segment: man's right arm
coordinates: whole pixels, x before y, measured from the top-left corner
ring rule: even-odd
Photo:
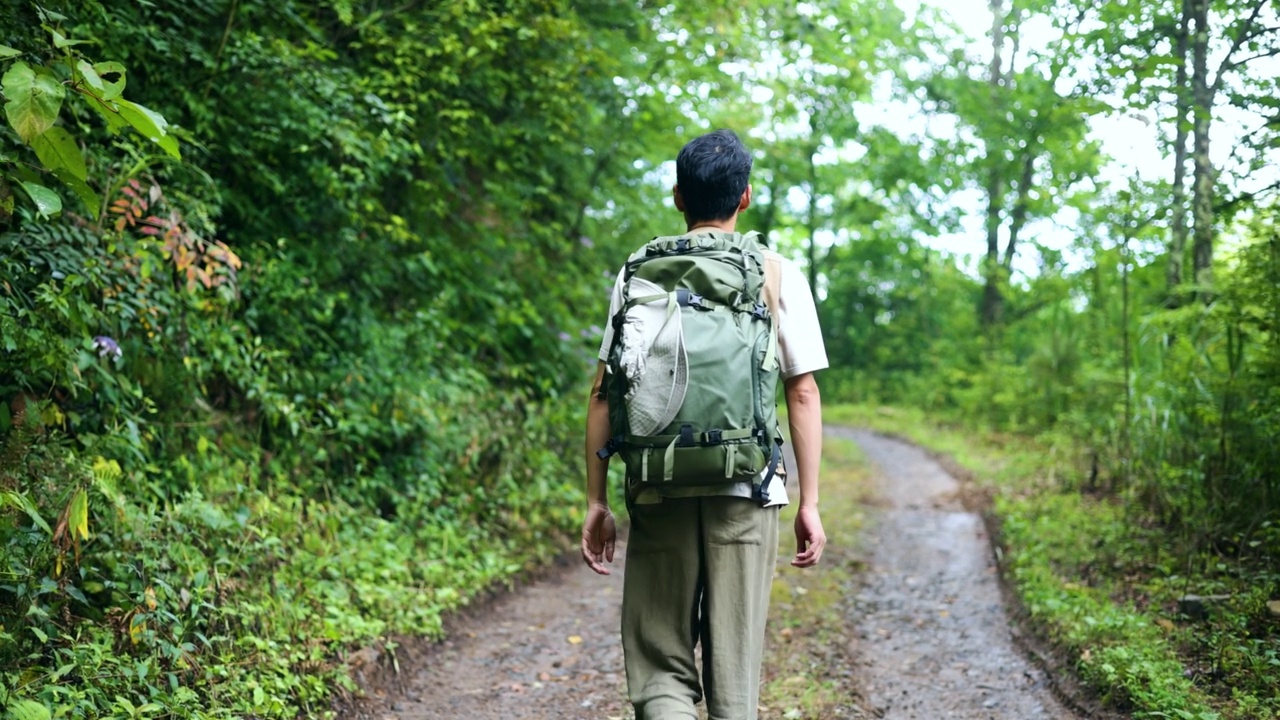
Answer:
[[[819,490],[819,470],[822,447],[822,421],[820,393],[813,373],[804,373],[784,380],[784,387],[792,445],[796,459],[800,500],[795,523],[797,553],[791,564],[797,567],[809,567],[817,564],[827,541],[818,512]]]
[[[608,503],[607,484],[608,460],[599,458],[595,452],[605,445],[610,435],[610,424],[607,401],[602,397],[601,390],[605,381],[605,366],[602,361],[598,366],[587,410],[585,453],[587,484],[586,490],[588,506],[582,534],[581,551],[584,562],[596,573],[606,575],[610,573],[604,562],[613,562],[616,538],[615,522]]]

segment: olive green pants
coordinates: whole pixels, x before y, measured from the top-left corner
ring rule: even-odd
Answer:
[[[629,695],[638,720],[697,719],[695,706],[705,693],[710,720],[756,720],[767,607],[777,554],[778,508],[763,509],[751,499],[732,497],[669,498],[658,504],[633,506],[627,550],[622,615],[622,636]],[[693,650],[701,641],[703,673],[700,684]]]

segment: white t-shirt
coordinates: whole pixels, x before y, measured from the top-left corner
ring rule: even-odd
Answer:
[[[815,305],[807,278],[794,262],[765,248],[765,254],[781,258],[781,273],[778,308],[778,348],[780,375],[783,380],[824,369],[829,366]],[[613,286],[608,317],[603,326],[604,334],[598,355],[600,361],[607,362],[613,339],[612,319],[622,304],[624,273],[620,270]],[[783,478],[777,476],[768,487],[766,507],[781,506],[788,504]],[[750,489],[746,483],[738,483],[713,494],[750,497]],[[639,505],[660,502],[662,496],[651,490],[641,493],[636,500]],[[706,495],[705,489],[690,490],[686,493],[682,487],[662,491],[667,496]]]

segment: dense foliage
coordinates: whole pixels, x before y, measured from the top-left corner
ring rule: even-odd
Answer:
[[[1176,566],[1188,582],[1248,589],[1240,640],[1265,679],[1278,640],[1254,599],[1280,596],[1274,571],[1280,504],[1280,235],[1272,161],[1280,19],[1265,0],[1083,3],[1076,0],[988,0],[985,36],[962,32],[937,5],[865,0],[675,3],[526,0],[440,2],[201,0],[126,3],[6,0],[0,7],[0,403],[0,702],[23,716],[288,716],[327,707],[347,650],[399,632],[439,632],[441,614],[551,551],[578,514],[578,406],[613,270],[627,249],[680,226],[667,198],[671,156],[688,137],[718,124],[736,127],[756,150],[755,203],[744,220],[804,264],[817,295],[833,367],[821,380],[827,398],[914,405],[978,428],[1035,435],[1058,455],[1056,491],[1106,499],[1136,532],[1114,546],[1154,548],[1144,579]],[[1095,128],[1134,115],[1158,141],[1161,167],[1116,163]],[[1000,505],[1033,557],[1042,505]],[[1221,711],[1241,717],[1276,713],[1275,698],[1223,698]],[[948,248],[959,237],[978,241],[972,256]],[[1120,681],[1086,671],[1103,689]]]
[[[37,702],[59,716],[289,716],[327,706],[346,649],[398,632],[439,632],[441,613],[552,550],[577,513],[576,411],[562,399],[587,367],[592,331],[580,307],[601,295],[607,243],[595,244],[600,223],[584,213],[596,179],[622,165],[621,154],[586,157],[584,142],[619,148],[609,91],[618,59],[605,44],[633,32],[627,11],[577,12],[558,2],[428,4],[197,2],[147,4],[7,3],[2,24],[5,108],[0,255],[0,547],[0,705]]]

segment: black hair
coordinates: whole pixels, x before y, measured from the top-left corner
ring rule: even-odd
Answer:
[[[677,158],[677,182],[685,207],[685,213],[689,222],[724,220],[734,215],[739,207],[741,197],[747,186],[752,165],[752,156],[733,131],[721,129],[692,140],[683,147]]]

